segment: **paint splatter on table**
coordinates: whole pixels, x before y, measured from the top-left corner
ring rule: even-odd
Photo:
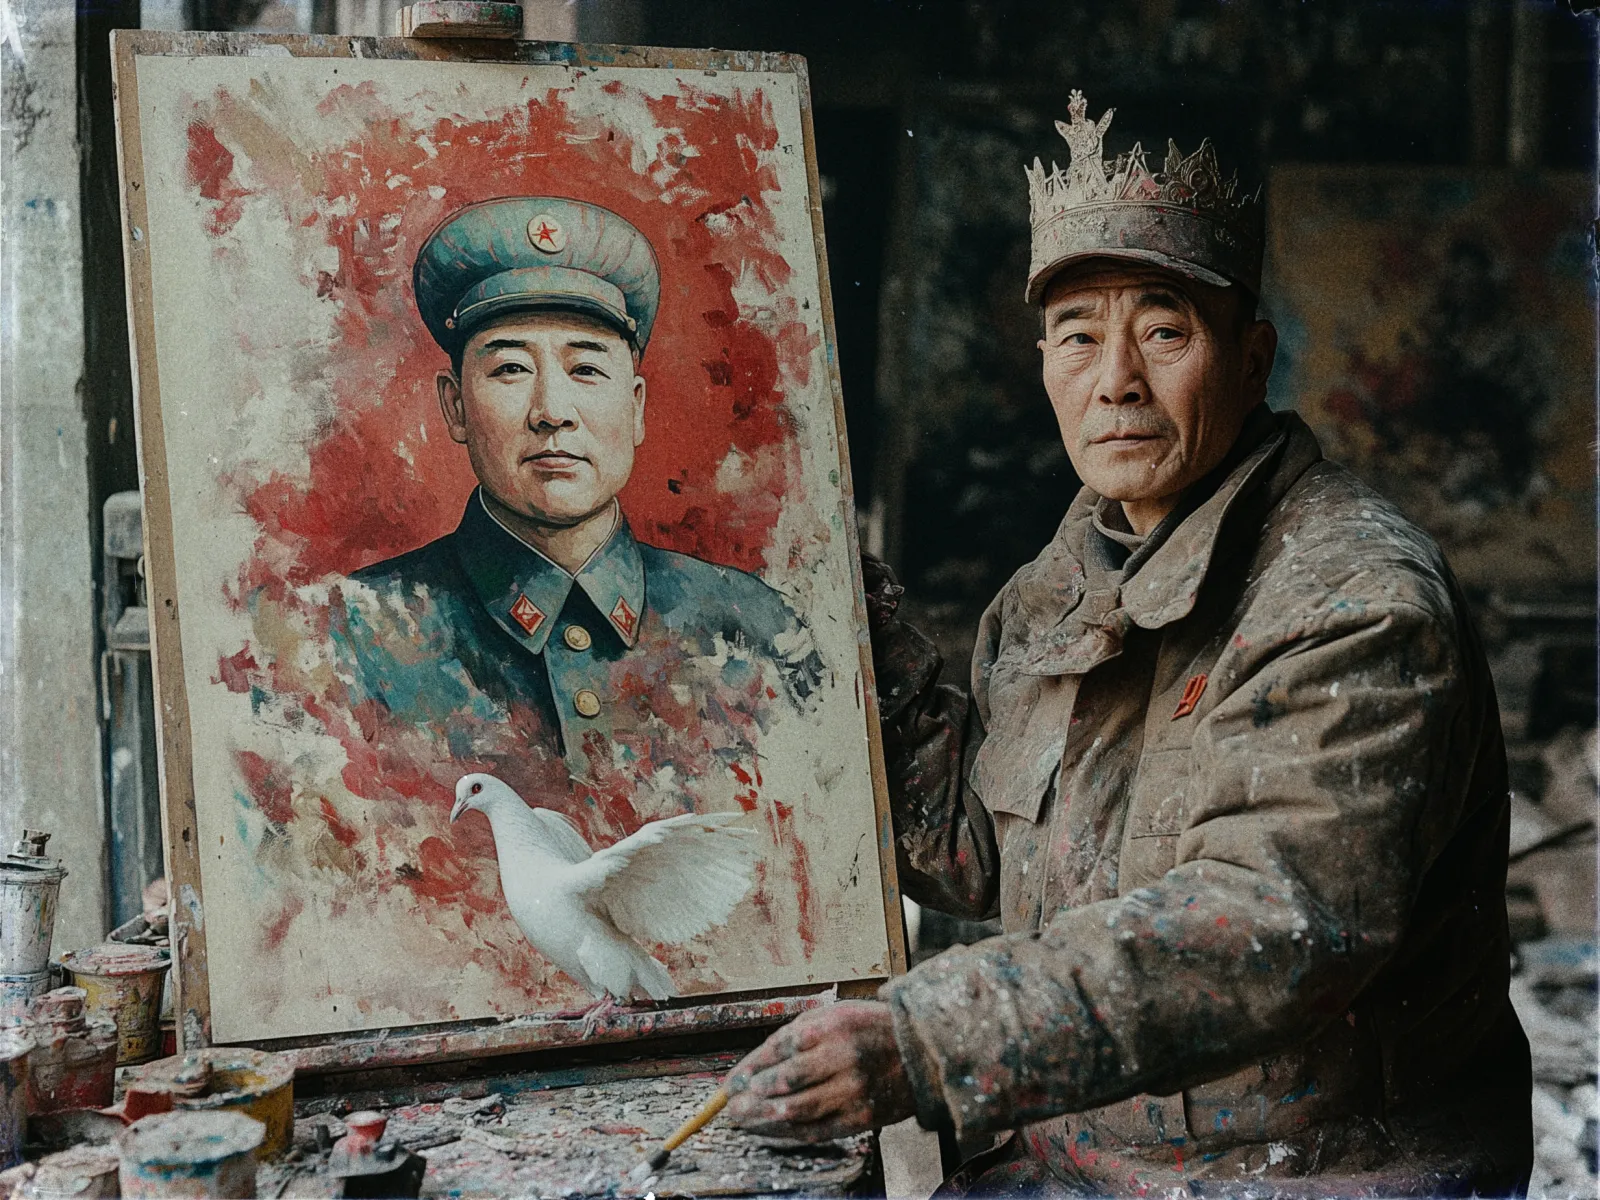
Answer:
[[[657,1178],[641,1186],[628,1184],[627,1174],[705,1101],[720,1080],[719,1074],[704,1072],[658,1079],[633,1080],[404,1105],[383,1110],[390,1116],[386,1136],[422,1154],[428,1162],[421,1195],[460,1197],[527,1195],[567,1198],[639,1195],[648,1190],[661,1197],[802,1193],[808,1196],[846,1195],[866,1178],[873,1158],[868,1136],[805,1147],[753,1136],[716,1121],[677,1151]],[[293,1161],[263,1164],[259,1184],[260,1196],[333,1196],[336,1182],[326,1174],[326,1155],[318,1153],[315,1126],[327,1123],[334,1138],[345,1132],[338,1118],[321,1114],[297,1120]]]

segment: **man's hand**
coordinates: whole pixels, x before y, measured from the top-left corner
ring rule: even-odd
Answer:
[[[727,1114],[736,1125],[754,1133],[815,1143],[890,1125],[915,1114],[915,1103],[894,1036],[889,1007],[881,1002],[851,1001],[804,1013],[749,1054],[730,1073],[725,1084],[730,1097]]]

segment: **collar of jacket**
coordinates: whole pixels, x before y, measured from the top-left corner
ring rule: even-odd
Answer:
[[[489,513],[481,498],[481,489],[474,492],[454,536],[457,554],[482,603],[498,625],[533,654],[542,652],[574,584],[580,587],[628,647],[636,644],[645,601],[645,574],[639,548],[621,511],[612,534],[574,576],[515,536]]]
[[[1080,674],[1118,653],[1131,625],[1153,630],[1180,620],[1192,611],[1230,514],[1258,493],[1270,509],[1301,474],[1322,456],[1314,436],[1298,414],[1262,412],[1262,417],[1248,421],[1240,439],[1259,438],[1255,445],[1126,578],[1089,538],[1093,514],[1102,497],[1085,486],[1075,498],[1046,556],[1051,574],[1064,571],[1057,593],[1074,592],[1055,629],[1032,639],[1018,668],[1028,675]],[[1077,581],[1076,590],[1064,585]]]

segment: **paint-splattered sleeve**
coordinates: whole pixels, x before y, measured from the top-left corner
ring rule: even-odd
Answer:
[[[1406,927],[1425,872],[1457,824],[1482,725],[1482,689],[1467,685],[1452,618],[1403,602],[1330,615],[1309,632],[1281,640],[1232,679],[1200,724],[1179,778],[1186,778],[1186,810],[1173,868],[1154,885],[1058,914],[1037,934],[1007,935],[946,952],[883,988],[926,1124],[946,1111],[962,1132],[995,1131],[1144,1094],[1169,1094],[1281,1053],[1346,1012],[1352,999],[1392,955]]]
[[[897,868],[902,891],[917,903],[958,916],[979,920],[993,915],[998,899],[999,864],[994,830],[988,813],[967,782],[971,763],[984,734],[976,706],[964,691],[937,682],[944,662],[931,641],[894,615],[901,589],[885,564],[863,557],[891,809],[896,838]]]

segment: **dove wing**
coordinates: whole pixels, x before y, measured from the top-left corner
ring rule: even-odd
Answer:
[[[733,825],[743,814],[689,814],[648,823],[632,835],[594,854],[582,867],[584,879],[579,885],[592,908],[608,917],[620,932],[643,943],[683,943],[726,921],[736,905],[750,889],[757,853],[753,831]]]
[[[545,849],[570,863],[577,864],[591,858],[592,852],[588,844],[576,827],[561,813],[548,809],[530,807],[528,811],[533,818],[535,835]]]

